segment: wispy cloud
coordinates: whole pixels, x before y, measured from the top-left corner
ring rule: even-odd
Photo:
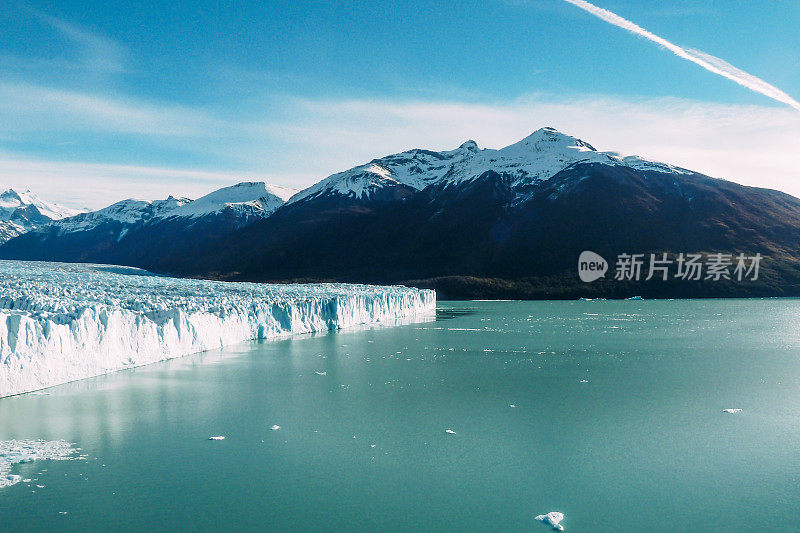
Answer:
[[[77,25],[53,16],[43,13],[36,12],[36,16],[42,21],[54,29],[73,46],[77,55],[77,63],[81,68],[112,73],[124,72],[127,53],[126,49],[116,41],[106,37],[87,30]]]
[[[92,73],[94,81],[99,76],[114,76],[127,72],[130,54],[126,46],[113,39],[88,30],[78,25],[40,11],[28,8],[21,8],[17,16],[27,17],[49,29],[52,36],[48,41],[59,44],[60,54],[56,57],[43,57],[36,54],[34,49],[28,50],[25,55],[17,55],[9,53],[0,53],[0,66],[8,73],[26,73],[35,72],[41,75],[54,76],[58,75],[75,76],[76,71],[81,71],[84,76]]]
[[[40,160],[11,153],[0,153],[0,188],[30,189],[46,199],[72,207],[97,209],[126,198],[147,199],[164,198],[170,194],[195,198],[220,187],[243,181],[242,176],[234,173],[203,171],[165,167],[105,164],[65,161]]]
[[[759,78],[744,71],[719,58],[701,51],[682,47],[670,42],[663,38],[612,12],[592,4],[584,0],[564,0],[611,24],[643,37],[662,46],[676,55],[700,66],[713,73],[717,74],[735,82],[751,90],[800,110],[800,103],[783,91]]]
[[[49,87],[25,82],[0,82],[0,116],[6,135],[16,132],[68,131],[75,132],[95,131],[107,133],[128,133],[155,136],[171,136],[204,137],[215,134],[221,127],[220,121],[212,117],[206,111],[173,104],[155,104],[135,98],[116,98],[104,95]]]

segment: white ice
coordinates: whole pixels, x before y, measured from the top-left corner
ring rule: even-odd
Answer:
[[[543,515],[539,515],[535,517],[535,520],[543,522],[552,526],[554,530],[562,531],[565,529],[560,523],[564,518],[563,513],[554,511],[548,513]]]
[[[742,409],[738,408],[726,408],[728,409],[723,409],[723,412],[731,414],[734,414],[742,412]]]
[[[15,465],[40,460],[66,460],[79,458],[78,451],[71,443],[61,440],[55,441],[33,440],[9,440],[0,442],[0,488],[6,487],[22,481],[21,475],[11,474],[11,470]]]
[[[435,292],[404,287],[339,284],[274,285],[171,278],[156,276],[139,269],[101,265],[0,261],[0,397],[32,391],[63,383],[251,340],[338,329],[363,324],[431,315],[435,308]]]

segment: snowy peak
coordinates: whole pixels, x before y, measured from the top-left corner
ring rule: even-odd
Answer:
[[[562,133],[551,127],[544,127],[536,131],[519,141],[502,149],[501,151],[527,150],[535,152],[540,152],[555,151],[567,149],[572,149],[580,151],[597,151],[594,147],[578,138]]]
[[[78,214],[82,211],[69,208],[43,200],[29,190],[21,193],[12,189],[8,189],[0,194],[0,243],[32,230],[39,226],[74,215]]]
[[[21,193],[9,188],[0,194],[0,219],[7,220],[12,217],[14,210],[22,208],[25,209],[31,206],[35,207],[40,214],[51,220],[57,220],[77,214],[83,211],[65,207],[58,204],[45,201],[40,198],[29,190]]]
[[[298,191],[289,188],[258,182],[244,182],[214,191],[196,200],[188,202],[173,210],[163,214],[163,218],[172,217],[201,217],[229,209],[259,213],[263,216],[267,216],[273,212]]]
[[[597,151],[591,144],[548,126],[535,131],[522,140],[500,149],[480,149],[474,140],[466,141],[456,149],[438,152],[420,149],[415,149],[373,160],[369,163],[332,175],[293,197],[290,203],[329,196],[335,196],[358,199],[372,199],[385,190],[405,186],[419,191],[431,185],[448,186],[471,182],[489,170],[509,178],[512,187],[521,187],[547,180],[568,167],[580,163],[596,163],[615,166],[620,165],[643,170],[657,170],[663,172],[682,172],[680,169],[634,157],[621,158],[615,154]]]
[[[73,232],[91,230],[103,224],[113,223],[118,227],[120,239],[128,230],[119,228],[120,225],[125,228],[167,220],[174,220],[184,219],[188,221],[229,211],[244,224],[258,218],[264,218],[276,210],[296,191],[291,189],[261,182],[244,182],[216,190],[196,200],[171,196],[163,200],[152,201],[133,199],[126,199],[96,211],[80,214],[60,221],[56,226],[63,232]]]
[[[458,147],[457,151],[464,153],[472,153],[476,152],[480,149],[477,144],[474,140],[468,140]]]
[[[79,215],[66,220],[62,224],[65,228],[74,229],[85,229],[104,222],[115,221],[124,224],[137,224],[172,211],[192,200],[184,198],[177,199],[171,196],[166,199],[153,201],[130,199],[122,200],[100,210]]]
[[[14,190],[9,188],[0,194],[0,203],[3,207],[10,206],[19,206],[24,203],[19,193]]]

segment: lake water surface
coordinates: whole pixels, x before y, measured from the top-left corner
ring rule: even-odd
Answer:
[[[82,448],[86,461],[39,461],[17,466],[14,472],[33,481],[0,489],[0,529],[10,530],[167,530],[434,531],[550,531],[533,516],[555,510],[565,513],[565,531],[800,531],[800,300],[700,300],[696,301],[440,302],[436,321],[250,343],[52,388],[47,393],[0,399],[0,440],[18,438],[67,439]],[[724,414],[725,408],[741,408],[741,414]]]

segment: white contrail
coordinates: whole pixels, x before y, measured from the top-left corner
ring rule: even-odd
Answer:
[[[709,71],[729,79],[749,89],[791,106],[800,111],[800,103],[781,90],[754,76],[737,68],[721,59],[697,50],[687,49],[680,47],[605,9],[596,6],[584,0],[564,0],[607,22],[641,36],[662,46],[676,55],[699,65]]]

